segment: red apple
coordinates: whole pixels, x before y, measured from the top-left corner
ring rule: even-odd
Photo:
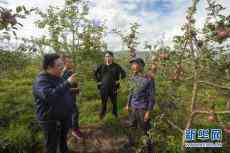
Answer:
[[[229,34],[228,31],[224,30],[219,30],[221,31],[217,31],[217,35],[222,38],[224,38],[228,37]]]
[[[211,122],[215,122],[216,120],[216,118],[214,114],[210,114],[208,117],[208,121]]]
[[[165,53],[160,53],[159,56],[161,60],[165,60],[169,58],[169,54]]]
[[[230,126],[225,126],[224,128],[224,132],[230,134]]]

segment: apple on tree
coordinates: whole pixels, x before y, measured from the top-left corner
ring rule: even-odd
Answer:
[[[165,52],[159,54],[160,61],[161,60],[165,60],[169,59],[169,54],[167,53],[163,53]]]
[[[213,113],[212,113],[208,115],[208,122],[212,123],[216,121],[216,119],[217,119],[215,114]]]

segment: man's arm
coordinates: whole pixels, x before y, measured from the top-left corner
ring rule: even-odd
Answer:
[[[126,106],[125,107],[125,111],[128,111],[131,105],[132,94],[129,94],[128,96],[128,100]]]
[[[35,95],[44,100],[48,102],[49,102],[56,99],[62,95],[67,89],[68,91],[71,85],[68,81],[66,81],[62,83],[55,87],[52,87],[51,83],[47,80],[43,79],[45,80],[38,80],[35,84],[34,89]]]
[[[153,80],[148,80],[150,81],[149,84],[149,85],[147,89],[148,103],[147,111],[148,109],[148,111],[152,111],[155,104],[155,81]]]
[[[128,96],[127,106],[131,107],[129,106],[131,106],[132,95],[131,92]]]
[[[94,79],[98,82],[102,81],[101,80],[101,76],[102,78],[101,74],[102,76],[101,71],[102,65],[98,65],[94,71]]]
[[[146,122],[148,121],[150,117],[150,113],[153,109],[153,107],[155,103],[155,98],[154,100],[155,96],[154,98],[155,93],[155,89],[154,80],[148,80],[150,81],[149,84],[149,85],[147,89],[148,102],[147,111],[145,113],[144,117],[144,121]]]
[[[130,79],[128,83],[129,93],[128,98],[126,106],[127,111],[128,109],[131,105],[131,103],[133,96],[133,89],[131,83],[132,85],[132,81]]]

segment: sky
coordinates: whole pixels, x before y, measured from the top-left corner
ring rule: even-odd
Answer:
[[[139,31],[138,40],[142,43],[138,46],[138,50],[143,50],[144,42],[147,41],[153,44],[157,43],[159,39],[163,39],[166,44],[171,44],[173,36],[181,34],[181,27],[185,21],[186,11],[189,6],[191,6],[191,0],[90,0],[90,8],[89,17],[99,19],[104,22],[107,27],[109,32],[112,28],[116,28],[122,31],[127,31],[130,26],[130,23],[136,22],[141,25]],[[0,7],[3,6],[14,9],[18,5],[24,5],[28,7],[38,7],[45,12],[49,5],[63,7],[64,3],[64,0],[0,0]],[[18,31],[18,35],[29,38],[30,36],[37,37],[42,36],[45,32],[35,26],[33,22],[39,18],[33,15],[20,22],[25,26]],[[110,50],[117,51],[122,50],[122,44],[120,39],[116,34],[108,33],[105,38],[105,42],[106,41]],[[204,21],[206,12],[204,7],[207,7],[205,0],[200,0],[198,7],[198,11],[196,15],[197,22],[196,24],[199,29]],[[230,13],[230,0],[218,0],[226,8],[225,13]],[[1,3],[3,1],[7,2],[8,4]]]

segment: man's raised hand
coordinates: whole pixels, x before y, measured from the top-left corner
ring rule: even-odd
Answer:
[[[129,110],[129,106],[127,104],[124,109],[127,113]]]
[[[70,84],[72,84],[76,82],[77,80],[76,75],[78,74],[75,73],[71,75],[67,80]]]

